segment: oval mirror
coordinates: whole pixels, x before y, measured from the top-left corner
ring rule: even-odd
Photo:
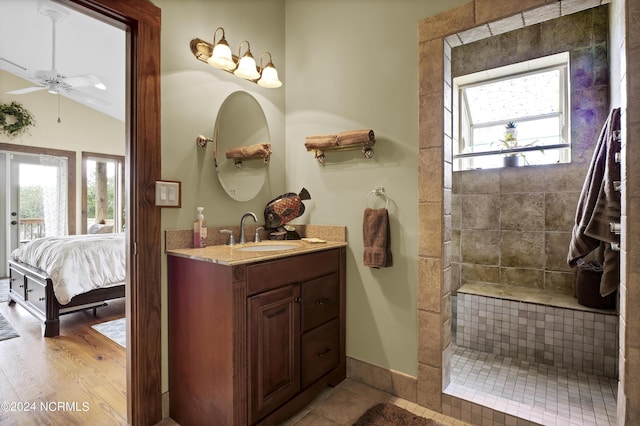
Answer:
[[[215,124],[214,135],[215,146],[214,151],[214,158],[218,178],[226,193],[232,198],[238,201],[247,201],[255,197],[260,191],[266,179],[270,151],[269,134],[266,118],[260,105],[254,97],[244,91],[237,91],[229,95],[220,107]]]

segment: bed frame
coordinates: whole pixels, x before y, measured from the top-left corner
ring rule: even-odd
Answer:
[[[17,261],[9,260],[10,280],[9,305],[16,303],[23,307],[36,317],[42,321],[43,335],[47,337],[58,336],[60,331],[59,320],[60,315],[87,309],[93,309],[95,315],[97,307],[102,306],[106,300],[125,297],[125,284],[96,289],[77,295],[66,305],[61,305],[55,296],[51,279],[41,270]]]

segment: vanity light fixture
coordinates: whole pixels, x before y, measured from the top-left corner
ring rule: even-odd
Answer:
[[[240,43],[238,50],[238,57],[240,57],[237,68],[235,69],[234,74],[239,77],[248,80],[256,80],[260,78],[260,74],[257,70],[257,66],[254,58],[250,50],[250,46],[249,41],[245,40]],[[244,55],[240,55],[242,44],[246,42],[247,49]]]
[[[214,67],[220,69],[227,71],[231,71],[236,68],[236,64],[232,56],[231,50],[225,38],[224,28],[219,27],[215,30],[214,35],[212,55],[207,60],[207,62]],[[222,30],[222,38],[216,44],[216,34],[218,30]]]
[[[267,88],[277,88],[282,86],[282,82],[279,80],[277,70],[273,64],[270,52],[266,52],[262,54],[261,59],[260,66],[262,70],[261,76],[257,83],[259,86]],[[270,57],[265,67],[262,67],[262,60],[266,54]]]
[[[191,40],[190,47],[192,54],[199,60],[207,63],[214,67],[228,72],[266,88],[277,88],[282,86],[282,82],[279,80],[277,71],[273,63],[270,51],[263,53],[260,60],[260,66],[257,66],[250,49],[250,45],[248,41],[244,40],[240,43],[237,56],[233,54],[225,37],[225,32],[222,27],[218,27],[214,33],[213,44],[198,38]],[[262,65],[262,60],[268,54],[268,60],[264,68]],[[242,45],[246,43],[246,51],[242,54]],[[217,36],[221,31],[221,37],[217,41]]]

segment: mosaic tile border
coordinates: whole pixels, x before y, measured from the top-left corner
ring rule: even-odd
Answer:
[[[614,378],[618,378],[618,351],[619,337],[618,316],[555,307],[469,294],[458,292],[456,298],[456,309],[455,342],[459,346],[544,364]]]

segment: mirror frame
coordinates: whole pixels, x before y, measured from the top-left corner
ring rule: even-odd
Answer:
[[[59,3],[126,31],[127,58],[126,135],[125,161],[126,221],[128,225],[126,235],[127,268],[126,307],[127,340],[126,353],[127,420],[130,425],[155,424],[162,420],[161,369],[161,224],[160,209],[155,206],[155,181],[161,177],[160,101],[160,48],[161,10],[149,0],[53,0]]]

